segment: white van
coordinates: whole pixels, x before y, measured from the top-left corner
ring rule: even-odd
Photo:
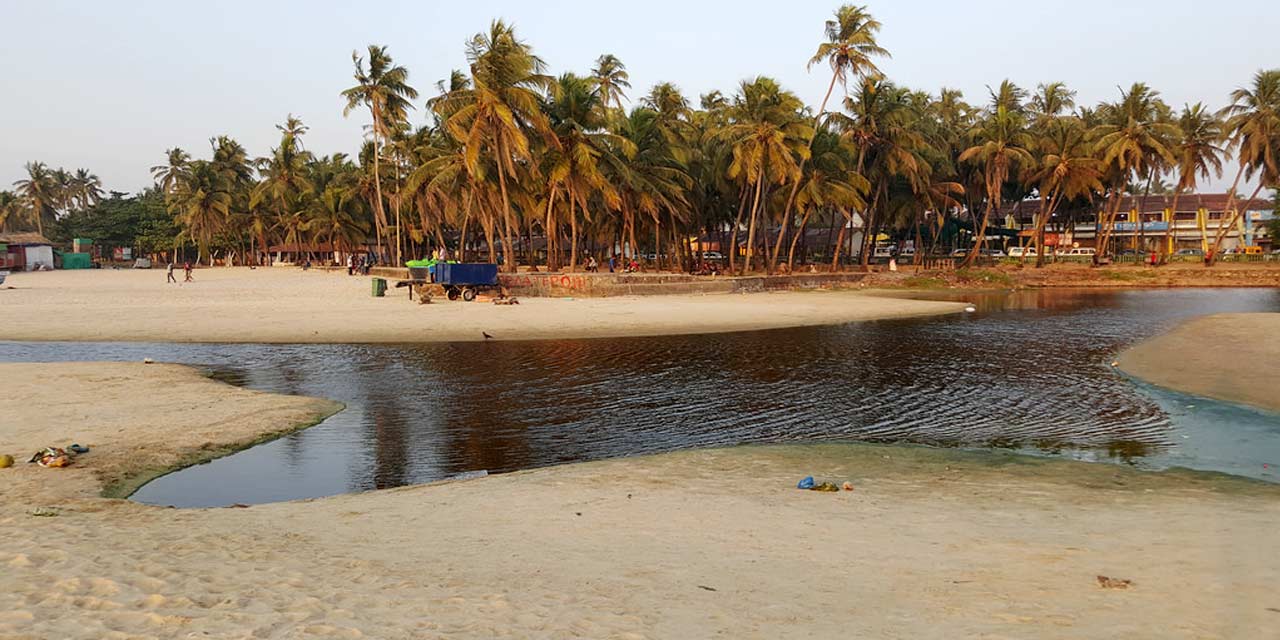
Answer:
[[[1076,248],[1072,248],[1061,255],[1072,256],[1092,256],[1096,255],[1096,249],[1092,248]]]
[[[1036,257],[1039,255],[1034,247],[1011,247],[1008,251],[1008,257],[1013,258],[1032,257]]]

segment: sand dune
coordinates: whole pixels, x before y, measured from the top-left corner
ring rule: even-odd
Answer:
[[[910,448],[834,445],[727,449],[589,463],[458,482],[247,508],[175,510],[91,497],[101,479],[129,475],[133,452],[150,451],[149,465],[305,422],[332,404],[232,389],[176,365],[88,364],[0,365],[3,379],[27,381],[0,398],[0,452],[21,453],[52,440],[88,440],[94,450],[69,469],[0,469],[0,637],[11,638],[553,638],[1004,637],[1269,638],[1279,621],[1280,488],[1210,474],[1143,473],[1122,467]],[[795,481],[809,473],[857,485],[854,492],[827,494],[794,490]],[[1128,590],[1102,589],[1098,574],[1135,581]],[[54,509],[54,518],[30,515],[38,507]]]
[[[269,269],[223,268],[197,270],[194,283],[166,284],[164,270],[76,271],[13,274],[0,293],[0,324],[3,339],[24,340],[317,343],[364,342],[411,342],[483,340],[483,331],[500,340],[611,337],[721,332],[840,323],[887,318],[956,313],[965,307],[956,303],[881,298],[850,291],[787,292],[765,294],[652,296],[589,299],[523,298],[517,306],[442,301],[428,305],[408,302],[406,289],[392,289],[384,299],[371,297],[369,277],[349,277],[343,272],[327,272],[278,267]]]

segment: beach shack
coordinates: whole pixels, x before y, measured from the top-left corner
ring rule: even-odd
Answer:
[[[52,243],[38,233],[30,232],[20,233],[0,233],[0,246],[3,250],[0,254],[0,269],[7,270],[30,271],[42,269],[52,269],[54,265],[54,255]]]

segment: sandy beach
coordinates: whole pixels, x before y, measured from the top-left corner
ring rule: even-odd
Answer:
[[[1213,474],[1139,472],[1119,466],[908,448],[826,445],[710,450],[599,462],[317,500],[239,508],[176,510],[96,497],[105,485],[306,424],[337,407],[326,401],[237,390],[173,364],[0,364],[8,389],[0,398],[0,451],[20,458],[43,445],[78,441],[93,448],[69,469],[0,468],[0,638],[275,637],[479,638],[518,637],[648,638],[707,637],[1065,638],[1070,637],[1199,638],[1267,637],[1279,622],[1280,488]],[[795,481],[807,474],[856,485],[856,491],[831,494],[797,491]],[[1129,589],[1104,589],[1097,575],[1134,581]]]
[[[1123,352],[1117,359],[1118,365],[1125,372],[1155,384],[1186,393],[1253,406],[1280,412],[1280,396],[1276,392],[1280,367],[1280,313],[1253,313],[1249,314],[1221,314],[1193,319],[1164,334],[1145,341]]]
[[[0,322],[5,340],[323,343],[465,341],[484,340],[483,332],[501,340],[619,337],[740,331],[961,312],[964,304],[882,298],[851,291],[830,291],[602,298],[524,298],[514,306],[440,301],[425,306],[407,300],[407,289],[390,289],[384,298],[371,297],[369,277],[348,277],[345,272],[277,268],[266,269],[226,268],[196,270],[194,283],[166,284],[163,269],[13,273],[0,293]]]

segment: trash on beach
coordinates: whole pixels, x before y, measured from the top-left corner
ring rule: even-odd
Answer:
[[[144,358],[143,363],[146,364],[153,364],[154,360],[150,358]]]
[[[66,451],[60,448],[54,447],[48,447],[35,453],[29,461],[29,463],[36,463],[43,467],[65,467],[72,463],[74,454],[70,454]]]
[[[495,298],[492,302],[496,305],[519,305],[519,300],[514,297],[509,297],[507,298]]]
[[[67,450],[75,454],[84,454],[90,451],[89,447],[74,443],[67,447]]]
[[[1101,575],[1096,576],[1096,578],[1101,587],[1107,589],[1127,589],[1135,584],[1130,580],[1126,579],[1113,578]]]
[[[827,492],[839,492],[840,488],[835,484],[831,482],[824,482],[820,484],[811,488],[812,491]]]
[[[487,470],[477,470],[460,473],[450,476],[447,480],[453,481],[477,479],[486,477],[489,475]]]
[[[4,454],[6,455],[0,455],[0,468],[8,468],[13,466],[14,462],[14,458],[10,455]]]
[[[36,507],[29,512],[30,516],[41,517],[55,517],[61,514],[58,509],[53,507]]]
[[[809,490],[814,488],[815,484],[814,478],[812,476],[808,476],[803,479],[797,484],[797,488],[803,490]]]
[[[967,306],[964,311],[967,313],[973,313],[977,311],[976,307],[972,306]]]
[[[846,480],[842,485],[842,489],[845,491],[853,491],[854,487],[852,483]]]

